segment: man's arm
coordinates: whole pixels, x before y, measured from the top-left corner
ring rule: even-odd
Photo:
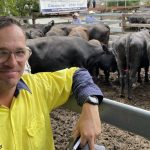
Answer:
[[[85,145],[88,142],[90,149],[90,150],[94,150],[94,144],[97,136],[100,134],[101,130],[101,123],[99,113],[98,105],[90,103],[87,100],[89,96],[97,97],[100,105],[103,98],[103,95],[100,89],[93,81],[91,76],[87,70],[83,68],[81,68],[75,72],[73,79],[73,88],[72,86],[73,92],[77,100],[77,102],[81,107],[82,105],[82,111],[78,122],[74,130],[74,138],[78,137],[79,135],[81,138],[81,146]]]

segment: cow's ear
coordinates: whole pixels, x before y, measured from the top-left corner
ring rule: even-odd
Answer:
[[[55,23],[55,22],[56,21],[52,20],[49,22],[53,27]]]
[[[26,38],[27,39],[31,39],[31,37],[30,32],[25,32]]]

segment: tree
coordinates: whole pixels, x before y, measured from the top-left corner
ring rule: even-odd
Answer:
[[[113,1],[114,0],[108,2],[108,6],[117,6],[117,2],[118,4],[118,6],[125,6],[125,2],[127,6],[138,5],[139,5],[140,0],[127,0],[121,1],[123,0],[119,1],[120,0],[116,1],[117,0]]]
[[[39,10],[39,1],[37,0],[0,0],[0,15],[6,15],[21,16],[31,16],[33,11],[34,11],[38,12]]]

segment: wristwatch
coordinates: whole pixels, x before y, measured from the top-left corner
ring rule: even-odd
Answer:
[[[97,97],[95,96],[88,96],[84,102],[84,103],[88,103],[94,105],[99,105],[99,101]]]

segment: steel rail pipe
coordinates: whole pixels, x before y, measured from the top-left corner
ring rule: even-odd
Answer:
[[[136,134],[144,137],[148,139],[150,139],[150,111],[146,110],[136,107],[118,102],[105,98],[104,99],[102,103],[99,108],[100,113],[101,117],[101,120],[107,123],[115,126],[123,130],[125,130]],[[75,97],[71,97],[69,101],[64,105],[64,107],[76,112],[81,112],[81,107],[77,105],[76,100],[73,98]]]

